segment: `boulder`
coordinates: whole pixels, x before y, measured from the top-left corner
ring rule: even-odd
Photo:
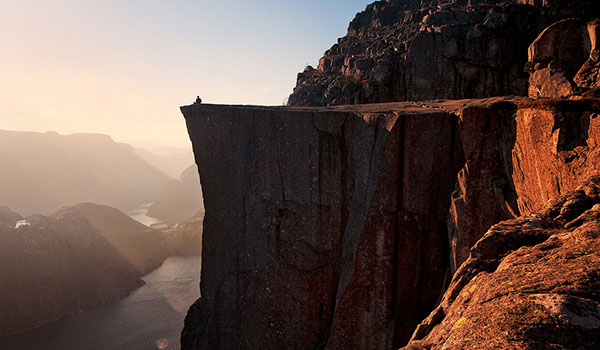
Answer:
[[[550,68],[546,68],[534,71],[531,75],[529,81],[529,97],[534,98],[555,98],[559,99],[566,98],[574,94],[573,86],[569,79],[566,77],[564,72],[554,70]]]
[[[585,61],[589,55],[589,41],[585,24],[582,20],[572,18],[559,21],[544,29],[528,48],[528,65],[534,67],[535,71],[543,69],[550,68],[555,71],[562,72],[568,79],[572,79]]]

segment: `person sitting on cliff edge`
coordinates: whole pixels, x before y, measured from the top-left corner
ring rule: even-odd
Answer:
[[[195,104],[201,104],[202,102],[202,100],[198,95],[194,103]]]

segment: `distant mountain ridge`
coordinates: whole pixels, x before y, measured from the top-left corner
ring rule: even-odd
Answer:
[[[35,213],[49,213],[63,206],[83,202],[93,202],[113,206],[125,211],[131,210],[143,203],[151,203],[170,177],[153,166],[139,156],[130,145],[116,142],[108,135],[83,133],[67,135],[60,135],[55,132],[38,133],[0,130],[0,204],[5,205],[25,215]]]

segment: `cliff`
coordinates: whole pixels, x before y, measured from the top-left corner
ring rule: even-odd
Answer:
[[[325,52],[316,69],[309,67],[297,76],[297,84],[289,99],[289,105],[312,105],[317,106],[374,103],[411,100],[478,98],[505,95],[525,96],[528,92],[528,76],[523,67],[528,60],[527,51],[529,45],[544,28],[562,19],[575,18],[584,21],[598,16],[600,8],[596,1],[543,0],[385,0],[372,3],[350,23],[347,35]],[[561,47],[562,54],[568,55],[573,45]],[[577,69],[585,62],[582,58]]]
[[[585,180],[600,173],[600,101],[597,97],[600,55],[598,48],[599,21],[586,20],[598,13],[595,3],[558,0],[530,1],[375,1],[350,24],[349,33],[328,51],[316,71],[310,67],[300,76],[289,107],[221,106],[197,104],[181,108],[192,141],[205,199],[201,297],[189,310],[182,335],[182,349],[282,349],[397,349],[412,338],[409,349],[513,347],[553,348],[572,343],[583,348],[598,348],[599,317],[597,287],[597,178]],[[508,93],[531,96],[455,100]],[[431,98],[436,100],[377,104],[373,102]],[[294,105],[331,105],[327,107],[302,107]]]
[[[205,199],[201,298],[190,308],[182,336],[183,349],[269,348],[390,349],[405,345],[416,326],[439,301],[454,272],[468,257],[470,249],[494,223],[540,210],[548,200],[576,187],[579,182],[600,170],[598,100],[560,101],[499,98],[495,99],[415,102],[320,108],[300,107],[288,108],[200,105],[182,107],[195,154]]]

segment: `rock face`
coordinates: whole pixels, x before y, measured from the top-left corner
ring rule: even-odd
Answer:
[[[502,220],[531,213],[542,208],[547,201],[576,186],[584,179],[600,169],[600,129],[599,106],[597,100],[580,101],[532,100],[520,100],[514,107],[514,113],[498,113],[494,108],[468,107],[461,111],[459,124],[466,161],[457,178],[456,189],[452,195],[451,214],[448,224],[452,250],[453,267],[458,267],[467,259],[470,249],[490,226]]]
[[[572,18],[557,22],[544,30],[532,44],[529,48],[529,55],[527,67],[531,74],[529,82],[529,96],[533,98],[566,98],[597,89],[599,80],[598,65],[600,58],[597,48],[597,36],[599,20],[597,19],[588,23],[577,18]]]
[[[205,199],[201,297],[189,310],[182,335],[182,349],[349,349],[398,349],[414,335],[410,348],[524,347],[527,341],[541,349],[573,343],[582,348],[596,348],[600,318],[598,287],[599,177],[593,178],[575,192],[565,195],[591,176],[600,173],[600,100],[593,98],[597,79],[597,21],[587,22],[598,13],[595,2],[558,0],[480,1],[387,1],[372,3],[350,23],[349,34],[324,55],[317,70],[309,67],[300,76],[288,108],[198,105],[182,107],[193,146]],[[537,99],[515,97],[374,104],[364,103],[435,98],[457,98],[526,93],[528,84],[524,68],[528,59],[529,94]],[[418,322],[436,305],[440,305],[423,324]],[[514,314],[525,312],[526,326]],[[556,265],[534,275],[548,263]],[[297,105],[327,105],[331,107],[301,107]],[[498,308],[498,315],[486,317]]]
[[[471,247],[495,223],[541,209],[548,200],[574,188],[583,178],[600,169],[600,124],[598,100],[545,101],[490,99],[310,108],[278,108],[195,105],[182,108],[194,148],[205,198],[206,212],[203,237],[202,298],[190,308],[182,336],[183,349],[272,348],[391,349],[403,346],[421,319],[435,306],[454,270],[467,259]]]
[[[578,72],[574,79],[575,82],[579,87],[589,89],[598,89],[600,86],[600,50],[598,41],[600,32],[600,20],[597,19],[587,24],[590,42],[590,55],[588,59]]]
[[[575,190],[552,200],[538,213],[499,223],[491,228],[473,248],[467,261],[456,273],[442,302],[418,328],[406,349],[480,349],[483,343],[486,349],[598,349],[600,345],[600,175],[585,182]]]
[[[523,69],[527,60],[527,47],[543,29],[556,22],[567,18],[592,19],[600,13],[597,1],[586,1],[490,0],[386,0],[372,3],[350,23],[347,35],[325,53],[316,70],[310,67],[298,75],[297,85],[289,99],[289,105],[310,105],[317,106],[371,103],[442,98],[478,98],[503,95],[528,95],[527,75]],[[571,54],[566,45],[562,53]],[[575,68],[574,75],[586,58]]]
[[[337,348],[359,344],[365,348],[393,347],[407,336],[423,314],[420,305],[434,305],[438,296],[415,293],[422,288],[441,291],[447,267],[446,210],[436,198],[449,198],[457,169],[453,163],[460,155],[455,143],[456,119],[445,110],[409,108],[397,113],[393,106],[376,106],[371,110],[326,110],[228,107],[202,104],[183,108],[194,147],[205,197],[206,216],[204,221],[202,299],[193,306],[187,318],[182,340],[183,348],[219,349],[236,348],[316,348],[322,345]],[[419,261],[420,265],[403,270],[404,261]]]

